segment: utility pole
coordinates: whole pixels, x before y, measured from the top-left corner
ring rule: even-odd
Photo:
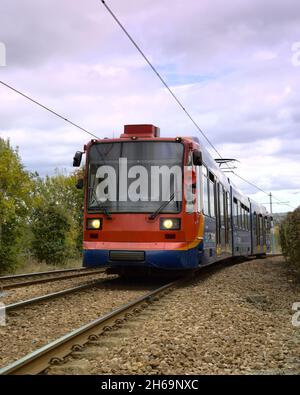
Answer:
[[[271,191],[269,195],[270,199],[270,214],[274,213],[272,211],[272,195]]]

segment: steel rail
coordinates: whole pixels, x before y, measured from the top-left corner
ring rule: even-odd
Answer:
[[[58,297],[64,296],[69,294],[78,292],[79,291],[91,288],[96,287],[106,280],[107,279],[103,279],[103,280],[104,281],[98,280],[85,284],[74,287],[59,291],[47,294],[29,299],[17,302],[7,305],[6,304],[5,311],[8,312],[13,311],[18,309],[24,307],[40,303],[41,302],[48,300],[52,300]]]
[[[0,375],[13,375],[38,374],[44,371],[51,365],[51,361],[60,360],[75,351],[74,347],[78,350],[92,339],[94,340],[106,327],[115,323],[121,317],[125,318],[131,312],[136,312],[139,307],[143,308],[143,305],[148,302],[149,303],[159,294],[163,294],[172,289],[178,282],[178,280],[160,287],[155,290],[150,292],[145,295],[134,300],[106,314],[79,328],[44,346],[3,368],[0,371]]]
[[[82,277],[95,274],[104,273],[106,269],[99,269],[95,270],[86,272],[85,271],[74,274],[63,276],[49,277],[38,279],[20,282],[5,284],[0,284],[0,289],[2,290],[7,289],[16,288],[33,285],[37,284],[41,284],[49,282],[68,280],[69,279],[78,277]]]
[[[0,276],[0,281],[4,280],[8,280],[16,278],[16,279],[24,277],[33,277],[41,275],[47,275],[54,274],[58,273],[58,274],[66,272],[76,271],[80,272],[79,271],[91,270],[90,269],[84,268],[71,268],[67,269],[63,269],[48,271],[40,272],[24,273],[13,275]]]

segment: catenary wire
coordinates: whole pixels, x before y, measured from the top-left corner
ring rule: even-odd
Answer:
[[[44,109],[68,123],[95,138],[99,139],[99,137],[94,134],[90,132],[86,129],[73,122],[55,111],[44,105],[38,101],[32,98],[20,91],[8,84],[1,80],[0,81],[1,84],[6,87],[30,101]]]
[[[207,136],[187,110],[172,90],[167,83],[156,69],[154,65],[153,65],[140,47],[129,33],[122,23],[120,21],[115,14],[106,3],[105,0],[101,0],[102,4],[104,5],[106,9],[118,25],[143,58],[165,87],[177,103],[194,125],[201,134],[221,159],[223,159],[221,154]],[[234,172],[232,173],[252,186],[268,195],[269,194],[256,185],[240,176]],[[277,200],[282,203],[280,200],[274,197]],[[227,162],[226,164],[229,169],[229,166]],[[287,205],[291,207],[291,205]]]

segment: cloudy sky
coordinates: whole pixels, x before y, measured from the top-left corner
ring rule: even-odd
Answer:
[[[237,172],[266,191],[271,191],[277,198],[296,206],[300,203],[300,0],[203,0],[106,0],[110,6],[223,156],[237,158],[239,162]],[[0,41],[6,46],[6,67],[0,67],[0,79],[40,101],[100,137],[118,136],[125,123],[152,123],[160,127],[162,136],[197,135],[196,130],[118,27],[99,0],[0,0]],[[0,85],[0,137],[9,138],[14,146],[18,146],[24,163],[28,169],[38,171],[41,175],[52,174],[55,168],[70,170],[73,154],[89,140],[89,136],[53,116]],[[261,202],[267,202],[269,198],[232,175],[233,181],[244,191]],[[291,207],[274,204],[274,211],[287,211]]]

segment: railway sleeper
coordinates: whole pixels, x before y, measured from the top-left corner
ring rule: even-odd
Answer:
[[[82,359],[93,360],[97,359],[100,356],[106,356],[110,348],[97,345],[93,346],[89,346],[85,349],[82,351],[77,352],[73,352],[71,356],[74,360]],[[68,363],[67,361],[66,366]]]
[[[89,374],[91,366],[90,362],[88,360],[84,359],[78,359],[70,361],[62,365],[58,365],[49,367],[45,372],[48,375],[84,375]]]

